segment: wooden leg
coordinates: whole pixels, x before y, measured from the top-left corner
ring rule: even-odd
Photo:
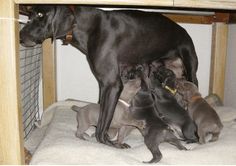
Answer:
[[[210,93],[214,93],[218,95],[221,99],[223,102],[224,98],[224,93],[225,73],[226,60],[227,50],[227,43],[228,29],[228,25],[224,23],[215,23],[213,24],[212,43],[212,57],[211,62],[210,89],[209,87]]]

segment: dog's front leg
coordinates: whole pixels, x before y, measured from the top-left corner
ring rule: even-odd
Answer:
[[[122,90],[122,83],[120,79],[118,78],[115,80],[110,82],[105,79],[102,80],[106,80],[106,81],[105,85],[104,82],[100,84],[101,90],[100,110],[100,112],[97,126],[96,133],[97,134],[95,134],[98,141],[105,144],[110,146],[114,146],[118,148],[126,148],[126,146],[125,145],[110,141],[109,137],[107,133],[112,119],[118,99]]]

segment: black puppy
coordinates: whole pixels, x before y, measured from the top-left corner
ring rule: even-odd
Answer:
[[[64,39],[67,33],[70,32],[72,37],[71,44],[85,54],[91,69],[98,82],[100,90],[100,111],[98,123],[96,131],[96,137],[99,142],[109,145],[119,147],[120,146],[110,141],[107,134],[114,112],[117,102],[123,87],[120,75],[120,69],[119,65],[122,63],[132,64],[149,63],[154,60],[169,57],[181,57],[187,72],[187,79],[197,84],[196,72],[198,66],[198,62],[194,46],[192,40],[186,31],[180,26],[166,17],[156,12],[146,12],[130,10],[104,11],[93,7],[79,6],[51,5],[38,5],[33,8],[30,18],[30,20],[20,32],[20,40],[22,45],[27,46],[33,46],[44,41],[47,38],[60,39]]]
[[[155,163],[160,161],[162,157],[162,155],[159,148],[159,144],[163,142],[167,142],[174,145],[179,149],[182,150],[186,150],[186,149],[180,142],[173,132],[166,123],[159,118],[156,110],[155,109],[154,102],[151,93],[142,89],[135,95],[135,96],[131,102],[130,110],[131,114],[135,119],[140,120],[144,120],[146,124],[144,129],[140,130],[142,134],[144,137],[144,141],[147,147],[151,152],[153,156],[153,158],[147,163]]]
[[[198,141],[197,134],[197,129],[196,125],[185,110],[179,105],[174,97],[170,92],[175,93],[175,90],[170,87],[163,86],[159,80],[158,79],[159,77],[157,72],[153,72],[150,77],[150,86],[152,93],[158,112],[163,115],[164,119],[171,125],[180,129],[182,131],[178,133],[184,137],[186,142],[189,143],[196,142]],[[172,77],[167,77],[164,82],[166,81],[170,82],[168,84],[170,85],[176,83],[174,82],[168,78],[175,77],[174,72],[170,72],[171,76]]]

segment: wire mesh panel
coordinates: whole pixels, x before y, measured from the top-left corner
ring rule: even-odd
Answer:
[[[39,119],[40,118],[39,111],[39,85],[41,74],[40,76],[41,66],[42,48],[41,44],[36,46],[27,48],[20,46],[20,70],[21,90],[21,94],[22,112],[23,118],[24,134],[24,138],[27,139],[29,135],[35,126],[34,125],[35,121]]]

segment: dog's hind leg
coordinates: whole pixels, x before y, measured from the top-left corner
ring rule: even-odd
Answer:
[[[126,136],[130,134],[130,132],[136,127],[128,126],[123,126],[119,129],[118,133],[117,142],[118,144],[122,144],[122,142],[125,147],[126,145],[126,148],[130,148],[130,146],[128,144],[124,143],[123,142]]]
[[[170,131],[167,131],[166,136],[166,142],[167,142],[175,146],[180,150],[187,150],[187,148],[181,144],[180,140]]]
[[[162,158],[162,155],[158,146],[159,145],[151,145],[149,146],[147,145],[148,148],[151,152],[153,156],[153,158],[149,161],[145,162],[147,161],[143,161],[143,163],[155,163],[159,162]]]
[[[150,161],[146,162],[145,161],[142,163],[155,163],[159,162],[162,158],[162,153],[160,152],[159,145],[161,142],[162,136],[158,135],[155,131],[151,133],[150,133],[145,136],[144,137],[144,141],[147,147],[151,152],[153,156],[153,157]]]
[[[198,131],[199,141],[200,144],[205,144],[206,142],[205,138],[206,136],[205,130],[204,132],[201,128],[202,127],[198,127]]]
[[[85,135],[88,139],[89,136],[86,132],[85,134],[86,129],[87,131],[88,129],[92,124],[90,120],[86,120],[88,119],[84,117],[86,117],[84,113],[86,111],[84,110],[80,111],[82,112],[78,112],[77,117],[77,123],[78,121],[77,130],[75,134],[76,136],[77,137],[81,139],[86,140],[84,137]],[[76,108],[75,106],[74,108]]]

